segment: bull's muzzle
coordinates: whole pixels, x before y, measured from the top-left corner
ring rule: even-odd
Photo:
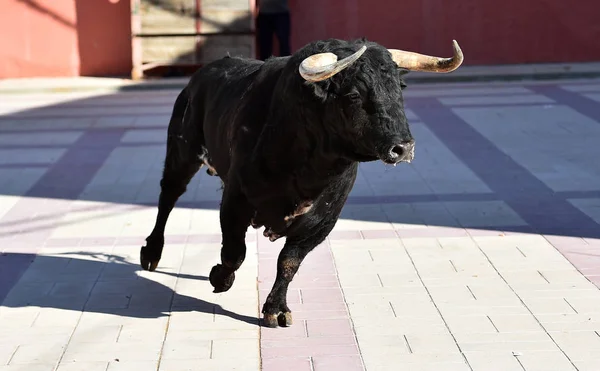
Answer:
[[[410,163],[414,158],[415,140],[411,140],[409,141],[403,142],[395,145],[390,148],[387,157],[384,161],[394,165],[399,163],[404,162]]]

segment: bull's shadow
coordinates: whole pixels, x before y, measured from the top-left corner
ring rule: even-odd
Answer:
[[[83,252],[75,252],[56,255],[40,255],[8,253],[0,255],[0,301],[4,307],[13,308],[36,307],[99,313],[138,318],[160,318],[175,312],[199,312],[215,318],[221,316],[258,326],[258,307],[256,317],[240,314],[208,301],[179,293],[173,290],[175,280],[185,280],[189,282],[208,281],[206,276],[170,272],[159,267],[149,278],[142,277],[145,272],[139,275],[139,265],[126,261],[123,257],[110,254]],[[194,291],[206,296],[215,295],[207,283]]]

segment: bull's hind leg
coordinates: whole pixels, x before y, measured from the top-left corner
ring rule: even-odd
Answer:
[[[209,276],[209,280],[213,287],[215,293],[222,292],[229,290],[233,284],[235,277],[235,272],[242,264],[245,258],[246,252],[245,236],[252,217],[254,213],[253,209],[234,181],[226,184],[224,189],[220,212],[220,219],[222,235],[221,263],[214,266],[211,271]]]
[[[164,244],[164,232],[168,218],[176,202],[183,193],[185,193],[188,184],[199,169],[202,164],[200,162],[180,161],[170,162],[167,154],[167,159],[161,182],[161,192],[159,197],[158,212],[155,225],[150,235],[146,238],[147,244],[141,248],[140,255],[140,261],[143,269],[151,271],[155,270],[160,260]]]
[[[154,271],[161,257],[164,244],[164,231],[169,215],[179,197],[186,191],[187,185],[202,165],[202,160],[198,155],[190,141],[194,138],[183,138],[180,134],[180,130],[184,121],[189,116],[187,91],[185,88],[176,99],[169,125],[169,134],[167,138],[167,147],[162,179],[160,183],[161,189],[158,206],[158,213],[153,231],[146,239],[147,243],[140,251],[140,258],[142,269]]]

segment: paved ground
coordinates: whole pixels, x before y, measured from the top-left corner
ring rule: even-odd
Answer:
[[[62,370],[232,370],[299,371],[358,370],[596,371],[600,369],[600,186],[600,80],[537,83],[413,85],[405,93],[417,145],[415,162],[394,168],[377,163],[363,165],[355,188],[333,235],[307,258],[291,288],[289,298],[296,324],[289,329],[263,329],[258,326],[259,309],[273,281],[280,242],[270,243],[254,230],[248,235],[248,256],[231,291],[213,295],[206,275],[219,258],[218,181],[200,172],[170,218],[165,253],[157,272],[142,272],[137,268],[139,248],[153,225],[168,117],[177,91],[0,95],[0,370]]]

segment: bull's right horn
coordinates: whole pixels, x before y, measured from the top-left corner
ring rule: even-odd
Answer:
[[[304,59],[300,65],[299,70],[301,76],[306,80],[312,82],[316,82],[328,79],[346,68],[356,61],[364,53],[367,48],[366,46],[362,46],[357,52],[339,61],[337,56],[332,53],[321,53],[312,55]]]
[[[399,67],[414,71],[441,73],[447,73],[456,70],[462,63],[464,59],[463,53],[456,40],[453,40],[453,47],[454,55],[450,58],[444,58],[433,56],[425,55],[413,52],[395,49],[388,49],[391,54],[394,61]]]

